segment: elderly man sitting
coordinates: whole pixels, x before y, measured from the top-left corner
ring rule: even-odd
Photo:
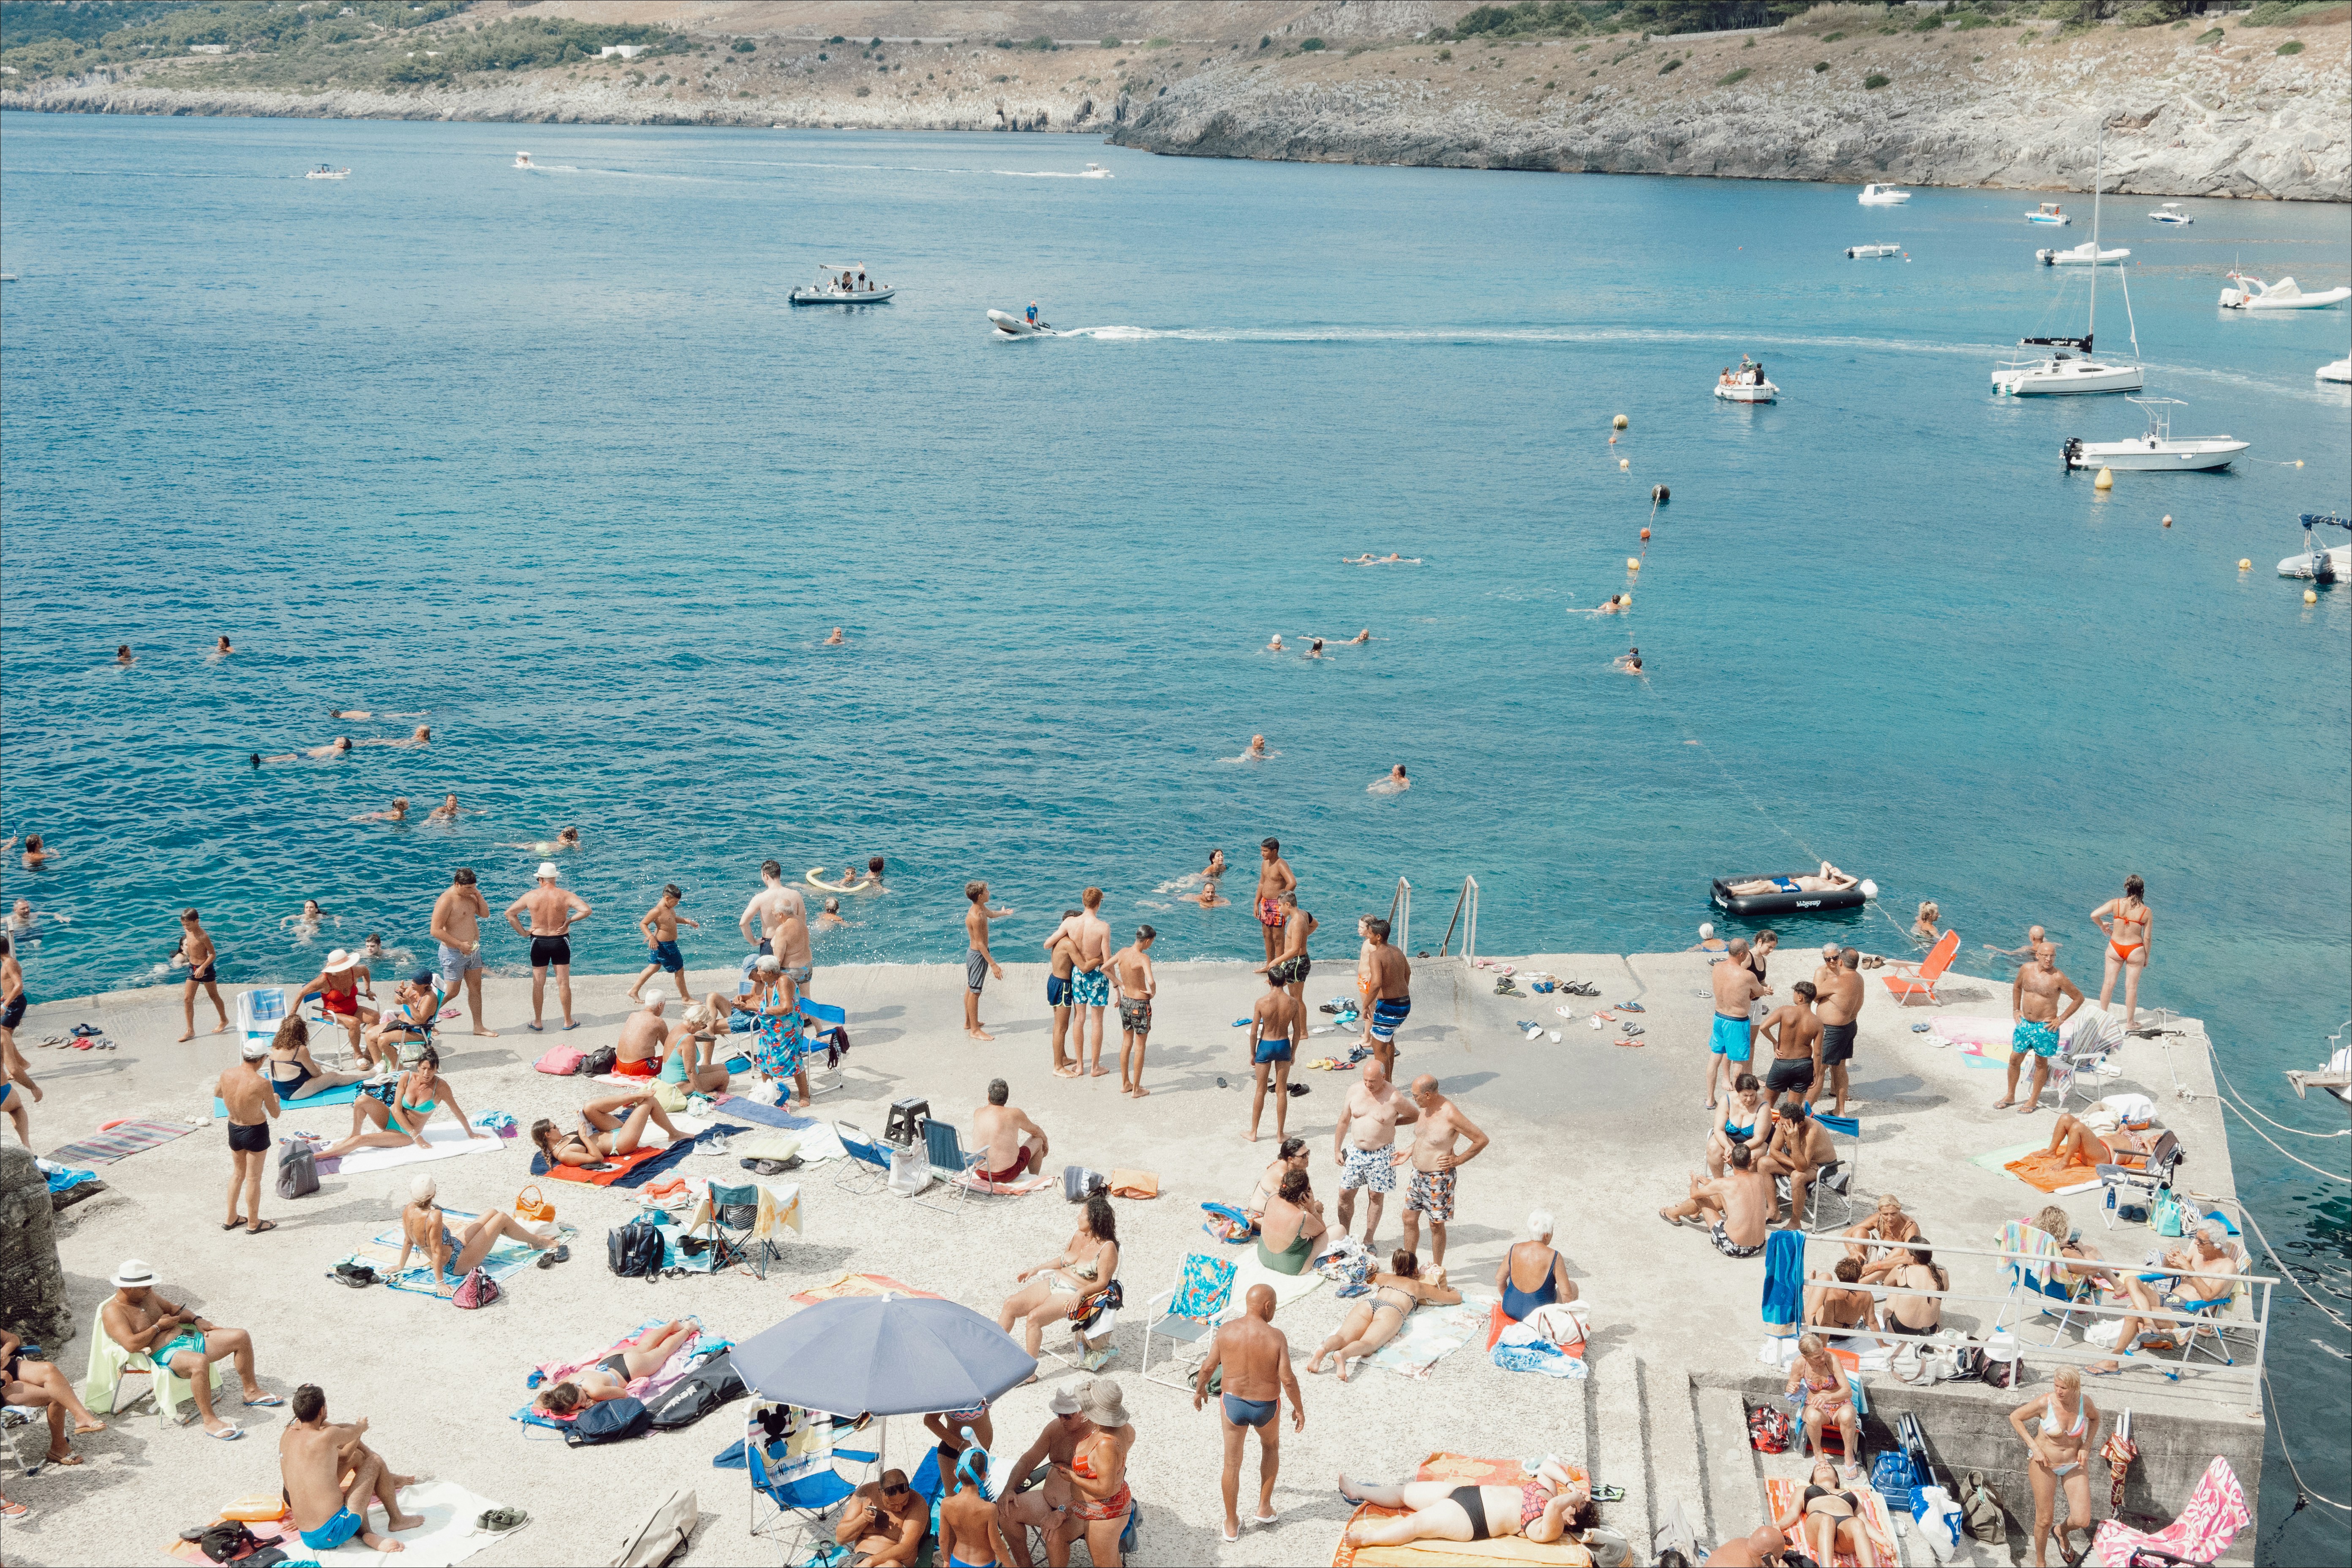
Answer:
[[[2226,1230],[2218,1220],[2209,1218],[2197,1224],[2183,1245],[2167,1250],[2160,1258],[2164,1268],[2179,1271],[2149,1280],[2127,1271],[2116,1275],[2130,1303],[2142,1311],[2195,1312],[2216,1307],[2234,1298],[2240,1281],[2234,1278],[2184,1278],[2180,1276],[2237,1276],[2246,1271],[2247,1258],[2229,1245]],[[2187,1336],[2191,1326],[2126,1315],[2121,1321],[2116,1346],[2118,1358],[2131,1358],[2137,1340],[2145,1333]],[[2086,1369],[2095,1374],[2119,1371],[2121,1360],[2109,1360]]]
[[[276,1407],[286,1402],[264,1390],[255,1379],[254,1348],[249,1334],[242,1329],[222,1328],[191,1310],[175,1305],[161,1296],[153,1270],[142,1260],[127,1259],[110,1279],[116,1289],[100,1309],[105,1333],[121,1351],[142,1355],[190,1384],[205,1433],[219,1440],[235,1440],[245,1436],[239,1427],[215,1415],[213,1397],[212,1363],[231,1357],[241,1384],[245,1407]]]
[[[987,1087],[987,1102],[973,1111],[973,1142],[983,1153],[973,1175],[992,1184],[1011,1183],[1028,1173],[1044,1170],[1049,1144],[1046,1135],[1022,1109],[1008,1106],[1009,1088],[1004,1079],[993,1079]]]
[[[925,1500],[914,1492],[903,1469],[885,1469],[878,1481],[863,1484],[845,1502],[835,1533],[836,1543],[854,1551],[854,1568],[901,1568],[915,1563],[929,1525],[929,1510]]]
[[[641,998],[640,1010],[625,1018],[617,1037],[614,1074],[621,1077],[652,1079],[660,1069],[668,1029],[664,1015],[665,996],[656,994]]]

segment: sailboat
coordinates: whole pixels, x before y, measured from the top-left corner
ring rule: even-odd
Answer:
[[[2122,282],[2133,351],[2131,363],[2100,361],[2093,356],[2099,267],[2091,266],[2091,299],[2085,331],[2081,337],[2031,337],[2020,339],[2020,347],[2045,347],[2053,351],[2045,357],[2015,360],[1990,374],[1994,392],[2010,395],[2044,395],[2140,391],[2144,382],[2138,360],[2135,321],[2131,320],[2127,281]],[[2095,163],[2093,234],[2087,256],[2099,257],[2100,200],[2104,149],[2103,121]],[[2082,357],[2076,358],[2064,352],[2076,349]]]

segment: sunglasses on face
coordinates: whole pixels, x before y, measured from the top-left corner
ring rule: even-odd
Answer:
[[[906,1494],[911,1489],[908,1485],[886,1486],[882,1489],[885,1495],[893,1497]]]

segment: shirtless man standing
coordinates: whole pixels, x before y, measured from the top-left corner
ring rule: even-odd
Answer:
[[[1120,1059],[1121,1092],[1136,1098],[1147,1097],[1150,1091],[1141,1087],[1141,1075],[1151,1022],[1152,1001],[1156,994],[1156,977],[1148,953],[1157,936],[1154,928],[1148,924],[1139,927],[1135,941],[1112,956],[1108,968],[1118,990],[1122,1034]]]
[[[569,973],[572,961],[568,934],[572,924],[593,912],[591,905],[560,884],[560,871],[552,861],[542,861],[536,871],[536,888],[509,905],[504,914],[516,932],[530,939],[533,1017],[527,1026],[535,1033],[543,1029],[543,1002],[548,971],[555,971],[564,1030],[576,1029]],[[528,929],[517,916],[527,910],[531,917]]]
[[[745,942],[755,943],[757,954],[777,956],[781,969],[798,987],[805,989],[806,980],[794,973],[794,966],[810,963],[805,903],[798,890],[784,881],[780,863],[771,858],[760,866],[764,889],[751,899],[738,922]],[[793,956],[793,931],[798,931],[800,958]],[[752,930],[755,917],[760,927],[757,936]]]
[[[1280,955],[1280,938],[1286,920],[1281,896],[1295,890],[1297,884],[1295,874],[1281,857],[1278,840],[1270,837],[1261,842],[1262,863],[1254,908],[1261,925],[1266,960],[1271,963]]]
[[[1253,1519],[1262,1526],[1276,1523],[1273,1496],[1279,1468],[1279,1403],[1286,1393],[1293,1407],[1293,1431],[1304,1430],[1303,1397],[1291,1364],[1286,1337],[1272,1324],[1276,1300],[1270,1286],[1257,1283],[1246,1291],[1244,1314],[1220,1326],[1196,1375],[1193,1402],[1196,1412],[1204,1406],[1211,1379],[1223,1369],[1220,1423],[1224,1441],[1221,1484],[1224,1512],[1223,1542],[1236,1543],[1242,1527],[1237,1510],[1240,1465],[1249,1430],[1257,1431],[1261,1450],[1259,1506]]]
[[[1396,1127],[1417,1121],[1420,1112],[1394,1089],[1378,1059],[1363,1063],[1360,1082],[1350,1089],[1335,1129],[1334,1160],[1342,1169],[1336,1226],[1341,1235],[1349,1233],[1357,1188],[1368,1188],[1364,1244],[1370,1248],[1387,1194],[1395,1191]]]
[[[1402,1214],[1403,1248],[1417,1254],[1419,1216],[1425,1214],[1430,1221],[1432,1263],[1443,1267],[1447,1243],[1447,1226],[1454,1215],[1456,1171],[1488,1147],[1489,1138],[1464,1115],[1457,1105],[1441,1094],[1436,1078],[1424,1073],[1412,1081],[1411,1095],[1418,1112],[1411,1151],[1397,1156],[1398,1163],[1411,1163],[1410,1187]],[[1459,1140],[1467,1139],[1470,1146],[1456,1154],[1454,1145]]]
[[[1255,1081],[1247,1141],[1255,1142],[1267,1094],[1270,1072],[1276,1099],[1276,1141],[1281,1142],[1286,1136],[1288,1075],[1297,1047],[1307,1033],[1304,1005],[1281,982],[1278,964],[1267,969],[1268,989],[1253,1006],[1247,1038]]]
[[[233,1159],[224,1232],[244,1226],[251,1235],[277,1228],[275,1223],[260,1218],[259,1208],[262,1181],[272,1147],[269,1121],[278,1116],[281,1106],[273,1086],[258,1068],[270,1056],[271,1041],[262,1037],[247,1037],[242,1043],[239,1062],[221,1073],[215,1090],[227,1110],[227,1138]],[[245,1212],[240,1215],[240,1190]]]
[[[1007,1488],[998,1505],[1001,1525],[1018,1568],[1035,1568],[1027,1548],[1029,1528],[1044,1530],[1049,1568],[1066,1568],[1069,1557],[1068,1511],[1076,1495],[1066,1472],[1080,1443],[1094,1433],[1093,1424],[1083,1415],[1077,1394],[1066,1386],[1056,1388],[1049,1399],[1049,1418],[1032,1446],[1004,1475]],[[1043,1483],[1033,1489],[1015,1490],[1042,1462],[1051,1466]]]
[[[1756,1027],[1757,1033],[1771,1044],[1775,1057],[1762,1086],[1767,1095],[1776,1098],[1787,1091],[1810,1101],[1822,1077],[1823,1026],[1811,1010],[1817,992],[1812,983],[1801,980],[1792,988],[1792,1002],[1772,1011]]]
[[[220,1020],[214,1033],[226,1033],[229,1026],[226,1005],[216,984],[217,951],[209,934],[202,928],[198,910],[191,907],[181,915],[184,933],[179,952],[188,962],[189,973],[184,984],[184,1013],[186,1027],[179,1041],[192,1039],[194,1034],[194,1015],[196,997],[200,987],[209,995]]]
[[[387,1512],[387,1531],[415,1530],[425,1520],[399,1511],[397,1491],[415,1478],[394,1475],[362,1441],[370,1423],[364,1418],[347,1426],[326,1423],[324,1394],[314,1384],[299,1386],[292,1398],[293,1420],[280,1436],[283,1492],[291,1510],[288,1521],[313,1552],[331,1552],[355,1538],[368,1550],[391,1553],[404,1550],[403,1543],[386,1539],[368,1528],[366,1515],[371,1503],[380,1503]],[[346,1473],[353,1478],[348,1489],[339,1484]]]
[[[638,928],[646,939],[652,960],[625,993],[631,1002],[639,1000],[639,989],[657,973],[669,972],[676,980],[682,1001],[690,1002],[683,957],[677,942],[680,924],[700,929],[698,921],[678,913],[682,892],[675,884],[665,885],[660,900],[638,921]]]
[[[1853,1057],[1859,1014],[1866,993],[1858,972],[1861,954],[1851,946],[1832,953],[1834,943],[1824,946],[1822,965],[1812,979],[1818,999],[1815,1015],[1821,1025],[1820,1068],[1828,1074],[1828,1088],[1834,1096],[1834,1115],[1845,1115],[1849,1093],[1848,1065]],[[1813,1089],[1817,1096],[1823,1086],[1817,1082]]]
[[[1069,994],[1074,1009],[1085,1009],[1075,1022],[1073,1054],[1082,1073],[1105,1077],[1099,1059],[1102,1046],[1103,1011],[1109,1000],[1109,978],[1108,973],[1109,929],[1097,912],[1104,894],[1099,887],[1090,887],[1083,892],[1081,915],[1067,921],[1043,944],[1050,950],[1057,938],[1067,932],[1074,947]]]
[[[1060,1078],[1079,1077],[1080,1068],[1069,1058],[1067,1045],[1073,1007],[1071,978],[1076,954],[1076,941],[1069,923],[1080,915],[1080,910],[1066,910],[1062,924],[1045,944],[1049,952],[1049,972],[1046,982],[1046,998],[1052,1016],[1053,1072]]]
[[[987,1087],[987,1102],[973,1112],[973,1142],[983,1153],[976,1173],[992,1184],[1007,1184],[1044,1168],[1049,1146],[1046,1133],[1021,1109],[1008,1106],[1009,1086],[1002,1078],[992,1079]]]
[[[1366,947],[1361,963],[1369,980],[1370,1006],[1363,1016],[1364,1043],[1379,1060],[1384,1076],[1393,1074],[1396,1033],[1411,1011],[1410,984],[1411,964],[1402,951],[1389,942],[1391,926],[1387,920],[1376,918],[1365,921]]]
[[[2059,1048],[2059,1027],[2084,1005],[2084,997],[2075,984],[2057,968],[2053,951],[2039,950],[2021,966],[2012,984],[2012,1042],[2003,1097],[1993,1104],[1996,1110],[2016,1105],[2023,1115],[2036,1110],[2048,1077],[2050,1061]],[[2030,1091],[2021,1099],[2017,1092],[2018,1071],[2029,1054],[2034,1058]],[[2067,1002],[2062,1012],[2057,1005],[2062,995]]]
[[[1770,993],[1748,965],[1748,943],[1745,938],[1734,938],[1728,945],[1727,958],[1711,965],[1710,978],[1714,997],[1714,1013],[1706,1082],[1706,1106],[1711,1109],[1717,1107],[1717,1088],[1718,1078],[1727,1080],[1745,1068],[1751,1057],[1754,1030],[1749,1013],[1754,1001]]]
[[[484,1026],[482,986],[483,975],[478,920],[488,913],[472,868],[460,867],[452,871],[452,885],[437,898],[431,918],[430,934],[438,945],[438,967],[445,990],[452,994],[463,988],[473,1019],[473,1032],[477,1037],[496,1037],[496,1033]]]
[[[1752,1158],[1747,1144],[1734,1145],[1723,1177],[1704,1181],[1696,1172],[1690,1176],[1688,1198],[1659,1211],[1661,1217],[1675,1226],[1710,1213],[1715,1216],[1708,1234],[1719,1251],[1728,1258],[1744,1258],[1762,1253],[1774,1206],[1774,1190],[1771,1179]]]
[[[963,921],[969,946],[964,959],[967,987],[964,998],[965,1031],[969,1038],[992,1042],[995,1037],[985,1030],[979,1016],[980,998],[987,978],[1003,979],[1003,967],[993,960],[989,946],[989,922],[1014,912],[1010,910],[992,907],[988,902],[988,886],[983,880],[967,883],[965,889],[970,907]]]
[[[1284,917],[1279,957],[1272,958],[1260,970],[1274,976],[1276,983],[1286,987],[1291,997],[1303,1002],[1304,986],[1313,965],[1307,952],[1307,942],[1320,923],[1313,916],[1298,908],[1295,890],[1281,895]]]

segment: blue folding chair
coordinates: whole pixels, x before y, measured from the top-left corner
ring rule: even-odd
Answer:
[[[967,1212],[974,1189],[967,1178],[979,1165],[984,1154],[964,1152],[956,1125],[935,1118],[924,1121],[925,1146],[931,1175],[943,1190],[942,1199],[933,1200],[925,1195],[930,1189],[914,1196],[917,1203],[946,1212]]]
[[[855,1493],[856,1485],[837,1472],[836,1464],[846,1461],[865,1468],[878,1463],[879,1452],[844,1450],[834,1447],[840,1425],[824,1414],[795,1409],[783,1443],[787,1450],[798,1445],[800,1457],[783,1461],[772,1454],[770,1439],[756,1416],[748,1422],[743,1447],[751,1486],[751,1532],[754,1537],[790,1530],[830,1539],[825,1517]],[[761,1519],[761,1502],[768,1504],[768,1517]],[[807,1436],[799,1445],[793,1439],[802,1432]]]
[[[1853,1207],[1853,1184],[1858,1171],[1860,1146],[1860,1118],[1815,1111],[1811,1119],[1833,1139],[1850,1140],[1853,1147],[1851,1156],[1842,1156],[1819,1169],[1811,1185],[1811,1218],[1805,1222],[1809,1227],[1818,1223],[1824,1191],[1839,1199],[1844,1218],[1850,1222]]]
[[[835,1130],[848,1157],[837,1163],[834,1184],[856,1195],[871,1195],[886,1189],[890,1172],[888,1151],[853,1124],[835,1120]]]

